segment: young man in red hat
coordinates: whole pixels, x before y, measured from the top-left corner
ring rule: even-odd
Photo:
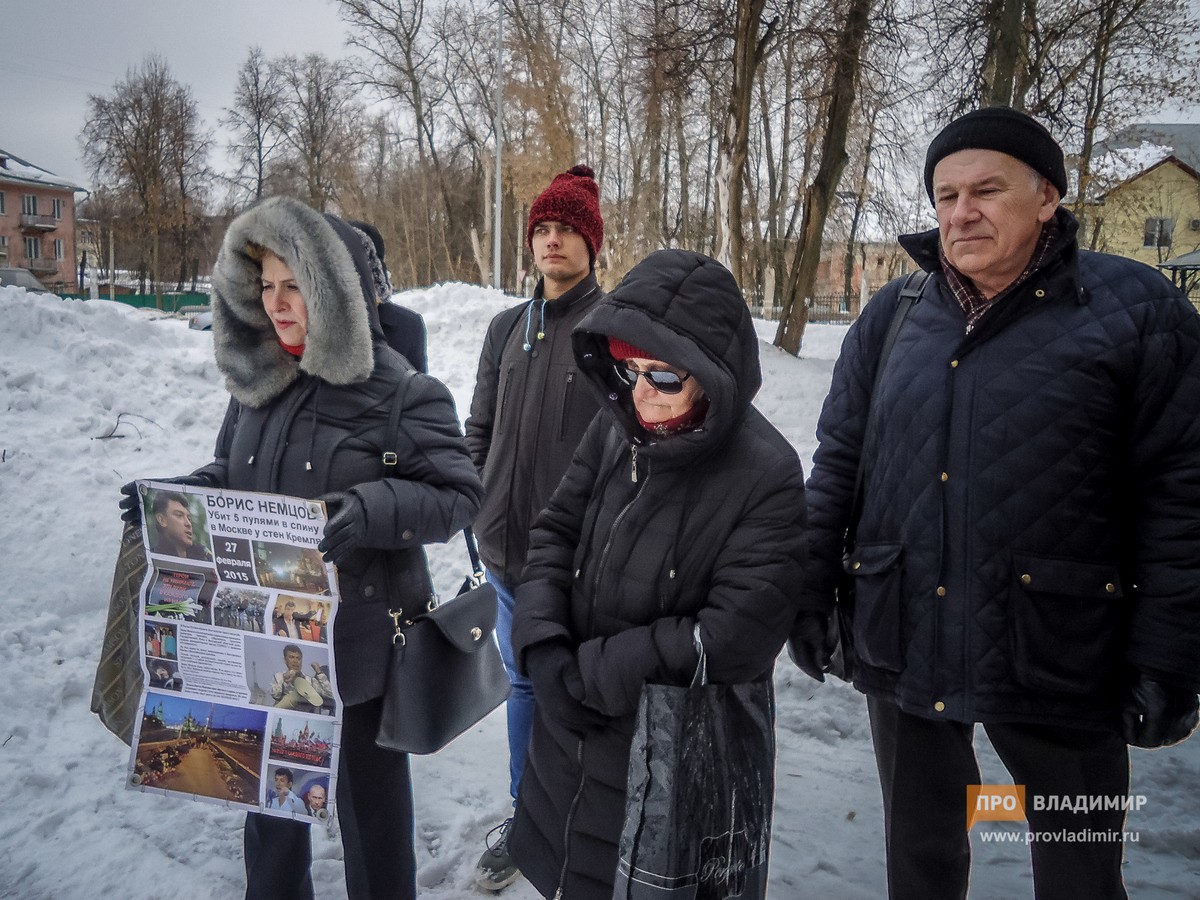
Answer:
[[[516,671],[511,644],[513,594],[524,566],[531,526],[563,475],[582,436],[599,406],[580,382],[571,346],[571,329],[604,297],[593,272],[603,237],[598,188],[592,169],[580,164],[556,176],[530,207],[526,242],[541,275],[532,299],[500,314],[489,325],[479,363],[476,386],[466,427],[467,444],[485,485],[486,499],[474,526],[489,582],[495,586],[500,601],[496,632],[513,690],[507,702],[511,795],[515,801],[532,728],[534,701],[530,681]],[[501,890],[520,876],[508,853],[508,819],[491,832],[476,872],[477,884],[488,890]]]

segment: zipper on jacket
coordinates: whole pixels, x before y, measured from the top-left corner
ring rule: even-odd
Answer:
[[[568,371],[566,377],[560,414],[560,419],[559,440],[562,441],[566,439],[567,433],[567,427],[576,372],[572,371]]]
[[[593,625],[595,604],[599,594],[600,584],[607,556],[612,546],[614,536],[625,515],[640,496],[641,491],[648,482],[651,474],[649,465],[646,478],[642,483],[635,494],[618,514],[610,527],[601,556],[598,561],[593,586],[593,593],[589,604],[587,628],[587,634],[591,636]],[[634,463],[634,479],[636,483],[636,446],[632,447]]]
[[[633,484],[638,482],[637,457],[637,446],[631,444],[631,476]]]
[[[570,853],[569,842],[573,819],[582,796],[586,779],[586,774],[583,767],[583,741],[581,737],[577,742],[576,759],[580,769],[580,778],[578,786],[569,808],[564,830],[564,856],[560,874],[559,884],[554,895],[554,900],[563,900]]]

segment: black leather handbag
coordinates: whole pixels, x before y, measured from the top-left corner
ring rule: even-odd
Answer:
[[[486,582],[472,531],[464,530],[472,568],[457,596],[444,604],[432,603],[423,611],[390,610],[395,629],[376,744],[387,749],[424,755],[440,750],[504,702],[511,688],[494,635],[498,602],[495,588]]]

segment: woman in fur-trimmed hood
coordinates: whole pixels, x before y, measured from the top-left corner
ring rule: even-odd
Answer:
[[[337,566],[341,603],[334,631],[335,681],[344,706],[336,800],[345,854],[349,898],[415,897],[412,802],[407,756],[375,747],[392,627],[388,609],[423,608],[432,592],[422,545],[445,540],[470,523],[480,504],[483,489],[463,443],[451,395],[439,381],[418,373],[384,341],[375,309],[370,242],[343,221],[283,196],[263,201],[236,218],[228,228],[213,273],[213,330],[216,361],[232,396],[212,461],[183,480],[198,485],[326,499],[330,517],[319,550]],[[247,898],[312,898],[308,824],[251,812],[246,821]],[[402,404],[395,431],[389,417],[395,404]],[[384,466],[383,452],[394,451],[396,463]]]

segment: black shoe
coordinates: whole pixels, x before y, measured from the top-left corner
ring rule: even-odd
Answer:
[[[487,836],[488,849],[483,853],[478,862],[475,874],[475,883],[482,889],[494,892],[499,891],[516,881],[521,874],[508,853],[508,837],[513,818],[509,817],[501,824],[492,829]],[[493,844],[492,835],[497,835]]]

